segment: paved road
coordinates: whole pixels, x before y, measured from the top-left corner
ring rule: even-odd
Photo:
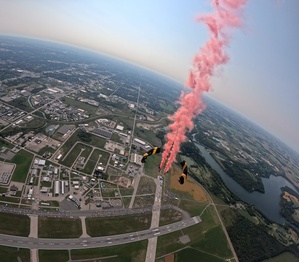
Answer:
[[[155,199],[153,207],[152,217],[151,224],[151,228],[158,228],[160,219],[161,198],[162,194],[162,187],[158,178],[154,179],[154,180],[156,184],[156,188]],[[149,238],[146,256],[146,262],[154,262],[156,257],[157,237],[155,234],[153,238]]]
[[[24,237],[8,235],[0,234],[0,245],[7,246],[23,248],[35,249],[58,250],[75,249],[90,248],[112,246],[121,244],[130,243],[151,238],[166,234],[186,228],[201,222],[200,217],[193,217],[185,220],[160,227],[150,229],[136,232],[117,235],[101,237],[87,238],[80,238],[58,239],[40,238]]]

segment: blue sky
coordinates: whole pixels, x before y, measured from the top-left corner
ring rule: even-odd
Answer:
[[[78,46],[109,54],[144,66],[181,81],[185,82],[194,55],[208,38],[208,30],[203,24],[194,23],[197,15],[211,11],[210,0],[190,0],[186,1],[178,0],[113,0],[109,1],[101,0],[0,0],[0,34],[10,34],[41,38]],[[219,69],[216,76],[212,79],[213,90],[209,95],[263,127],[299,151],[299,123],[298,119],[299,109],[299,33],[298,29],[299,21],[299,0],[256,1],[250,0],[247,5],[243,14],[245,26],[240,30],[233,32],[231,42],[227,50],[231,60]]]

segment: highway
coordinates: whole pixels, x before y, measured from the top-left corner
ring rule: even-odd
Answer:
[[[98,237],[78,238],[58,239],[40,238],[24,237],[9,235],[0,234],[0,245],[13,247],[34,249],[57,250],[76,249],[89,248],[104,247],[118,245],[127,243],[131,243],[163,235],[183,229],[191,226],[201,222],[200,217],[193,217],[177,222],[167,225],[131,233],[122,234],[110,236]]]
[[[154,180],[156,184],[156,188],[155,199],[153,207],[151,224],[151,228],[158,228],[160,219],[161,198],[162,194],[162,184],[160,185],[163,181],[160,181],[158,178],[154,179]],[[156,257],[157,237],[159,235],[160,231],[159,232],[157,231],[153,238],[149,238],[146,256],[146,262],[154,262]]]

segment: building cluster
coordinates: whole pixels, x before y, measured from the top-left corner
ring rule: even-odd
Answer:
[[[80,108],[73,106],[69,106],[60,101],[55,101],[55,102],[48,104],[46,108],[44,109],[44,113],[46,114],[49,119],[57,121],[69,121],[67,122],[76,121],[81,121],[89,118],[89,113],[84,110]]]
[[[5,125],[8,123],[12,123],[16,119],[24,115],[25,114],[24,112],[17,109],[8,105],[4,104],[0,102],[0,124]]]

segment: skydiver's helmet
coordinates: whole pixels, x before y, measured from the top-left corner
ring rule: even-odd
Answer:
[[[179,181],[180,184],[184,184],[184,177],[182,176],[180,176],[178,181]]]

